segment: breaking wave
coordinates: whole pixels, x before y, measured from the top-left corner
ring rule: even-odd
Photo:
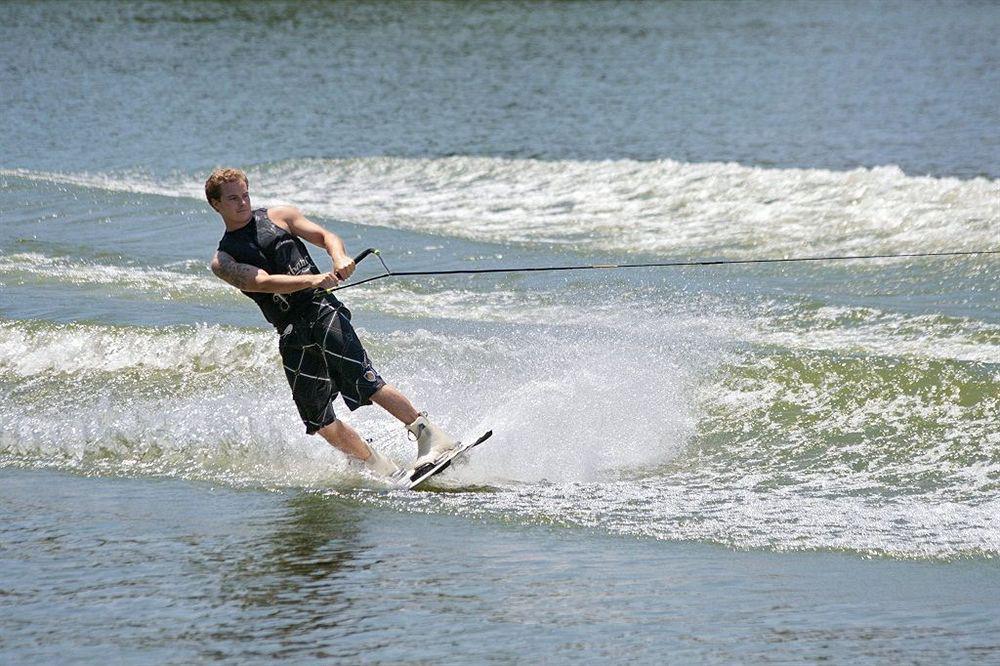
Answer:
[[[836,171],[817,169],[771,169],[728,163],[684,163],[672,161],[551,161],[469,157],[426,159],[376,157],[350,159],[286,161],[248,169],[257,203],[293,202],[313,214],[367,224],[480,241],[566,246],[577,250],[700,256],[787,256],[808,249],[816,254],[989,249],[995,247],[1000,216],[1000,184],[994,180],[908,176],[895,166]],[[155,177],[148,174],[60,174],[3,169],[0,175],[113,190],[202,199],[204,174]]]
[[[861,349],[849,336],[835,344],[803,334],[796,344],[754,333],[754,318],[736,315],[609,312],[586,324],[519,326],[517,338],[491,327],[461,335],[427,330],[364,333],[382,373],[463,438],[493,427],[495,437],[444,483],[487,488],[490,492],[417,494],[390,492],[301,429],[284,383],[270,332],[206,325],[156,328],[4,321],[0,327],[0,465],[57,467],[83,473],[168,475],[259,487],[292,486],[322,490],[405,511],[436,511],[592,528],[659,539],[706,539],[740,548],[808,549],[831,548],[878,554],[938,558],[999,554],[996,494],[1000,487],[1000,440],[994,424],[1000,409],[1000,363],[944,355],[930,344],[921,353],[885,353],[876,345]],[[401,463],[414,454],[400,427],[376,410],[361,410],[346,418]],[[872,325],[891,341],[896,323],[876,319]],[[817,320],[832,322],[850,313],[816,310]]]

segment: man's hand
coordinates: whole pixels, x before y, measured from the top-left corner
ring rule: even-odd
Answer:
[[[315,287],[321,289],[330,289],[339,285],[340,281],[334,273],[322,273],[313,277],[317,278],[316,279]]]
[[[346,255],[332,256],[334,270],[332,271],[339,280],[345,280],[351,276],[355,270],[356,267],[353,259]]]

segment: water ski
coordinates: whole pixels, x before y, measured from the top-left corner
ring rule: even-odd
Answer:
[[[455,448],[448,451],[432,463],[426,463],[417,468],[402,470],[394,475],[393,482],[401,488],[412,489],[432,477],[442,472],[449,467],[454,459],[464,454],[488,439],[493,433],[489,431],[471,443],[461,443]]]

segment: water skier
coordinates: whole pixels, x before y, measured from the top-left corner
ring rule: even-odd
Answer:
[[[213,273],[255,301],[265,317],[279,331],[279,350],[294,401],[308,434],[318,434],[344,454],[359,460],[376,473],[390,477],[399,466],[368,445],[354,429],[336,417],[332,404],[339,392],[350,411],[375,402],[400,421],[416,440],[418,449],[414,468],[432,461],[459,443],[428,420],[425,413],[418,412],[409,399],[379,376],[350,323],[351,313],[335,296],[325,291],[351,276],[356,268],[340,237],[305,218],[295,206],[252,209],[245,172],[237,169],[215,169],[205,184],[206,199],[224,222],[226,230],[210,263]],[[321,273],[306,249],[303,240],[327,251],[333,263],[333,272]]]

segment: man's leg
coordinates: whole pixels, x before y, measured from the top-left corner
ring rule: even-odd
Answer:
[[[417,466],[435,460],[444,452],[457,446],[458,442],[438,427],[428,421],[398,389],[386,384],[375,370],[353,328],[347,315],[338,309],[335,316],[327,318],[323,335],[323,353],[336,360],[338,369],[336,373],[337,387],[351,411],[371,401],[380,406],[402,423],[417,442]],[[367,448],[356,432],[348,428],[338,439],[327,439],[335,446],[349,454],[365,460],[369,466],[381,467],[379,461],[380,455],[374,451],[371,460],[353,452],[352,440],[356,438],[367,454]]]
[[[327,442],[345,454],[365,462],[371,455],[372,451],[355,429],[338,419],[318,430],[317,434],[321,435]]]
[[[317,431],[323,438],[340,451],[349,456],[362,461],[372,471],[383,476],[391,476],[399,470],[398,466],[393,462],[369,446],[353,428],[338,419]]]
[[[405,395],[392,386],[387,384],[383,386],[370,397],[372,401],[380,406],[405,425],[409,425],[415,422],[419,418],[420,414]]]

